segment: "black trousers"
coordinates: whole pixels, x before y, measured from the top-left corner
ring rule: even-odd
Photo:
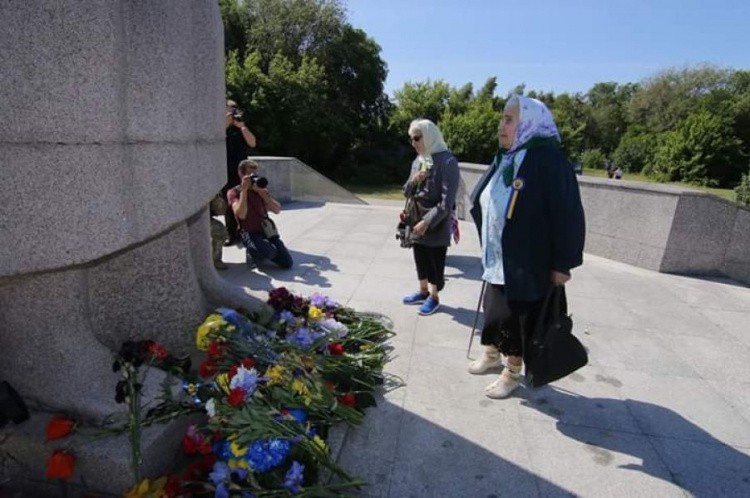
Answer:
[[[447,251],[447,246],[441,247],[432,247],[419,244],[413,244],[413,253],[419,280],[426,280],[431,284],[436,285],[439,291],[442,290],[445,284],[444,277],[445,262]]]
[[[227,192],[235,186],[226,185],[222,190],[222,194],[224,199],[227,204],[227,209],[225,215],[225,225],[227,229],[228,237],[231,241],[235,242],[240,240],[239,229],[232,207],[228,205]]]
[[[529,337],[544,300],[533,302],[508,302],[503,285],[497,285],[487,283],[482,305],[484,314],[484,321],[481,338],[481,344],[496,346],[503,355],[510,356],[523,356],[524,337]]]

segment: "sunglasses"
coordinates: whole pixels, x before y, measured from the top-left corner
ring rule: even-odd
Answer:
[[[414,137],[410,137],[410,142],[413,143],[418,143],[422,138],[422,136],[412,136]]]

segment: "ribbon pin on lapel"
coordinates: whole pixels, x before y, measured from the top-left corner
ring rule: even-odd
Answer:
[[[518,177],[513,180],[512,185],[511,184],[513,190],[506,211],[506,220],[512,219],[516,206],[518,197],[520,193],[523,189],[525,185],[523,178]]]

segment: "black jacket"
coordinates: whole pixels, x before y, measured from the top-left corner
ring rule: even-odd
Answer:
[[[550,274],[552,270],[565,273],[582,264],[585,235],[585,220],[578,184],[574,171],[559,149],[553,146],[543,146],[528,150],[516,176],[524,181],[524,187],[519,193],[514,213],[511,219],[506,221],[502,237],[502,247],[506,294],[509,301],[536,301],[543,298],[550,284]],[[472,206],[471,213],[481,237],[482,212],[479,200],[482,192],[487,186],[498,165],[494,163],[480,180],[471,196]]]

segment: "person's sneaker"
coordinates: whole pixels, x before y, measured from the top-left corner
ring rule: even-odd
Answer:
[[[429,297],[429,293],[421,293],[421,290],[414,293],[403,297],[402,302],[404,304],[411,305],[424,303],[427,298]]]
[[[469,373],[476,375],[482,374],[490,370],[503,368],[502,356],[497,349],[491,346],[487,346],[483,352],[481,357],[470,364],[468,368]]]
[[[440,305],[439,301],[429,296],[424,302],[418,311],[420,315],[430,315],[434,313],[438,309]]]
[[[248,253],[246,253],[246,264],[249,269],[254,269],[258,267],[258,266],[253,257]]]
[[[220,270],[226,270],[228,267],[223,261],[219,260],[215,261],[214,260],[214,265],[215,269]]]

